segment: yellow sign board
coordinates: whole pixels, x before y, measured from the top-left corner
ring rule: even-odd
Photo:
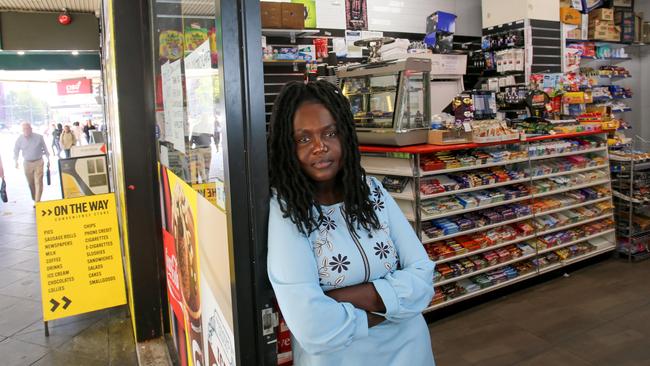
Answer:
[[[126,300],[121,251],[119,236],[115,198],[112,193],[61,200],[41,202],[37,203],[36,208],[43,315],[43,320],[47,321],[125,304]]]
[[[192,184],[192,188],[214,205],[225,211],[226,210],[225,197],[225,192],[224,183],[218,180],[214,182],[208,183]]]
[[[208,183],[192,184],[192,188],[214,205],[217,206],[217,186],[213,181],[212,183]]]

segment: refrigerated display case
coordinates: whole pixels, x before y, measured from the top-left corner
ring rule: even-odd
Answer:
[[[429,59],[412,58],[369,64],[353,65],[339,70],[337,74],[341,81],[341,89],[350,102],[359,141],[364,144],[391,145],[402,146],[426,143],[431,114],[430,107],[430,79],[431,63]]]

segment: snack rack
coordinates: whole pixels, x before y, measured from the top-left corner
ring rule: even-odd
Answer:
[[[636,261],[650,258],[650,154],[617,152],[610,155],[610,160],[617,227],[618,253],[630,261]]]
[[[477,296],[615,249],[612,194],[606,135],[603,131],[533,137],[523,141],[518,140],[488,144],[463,144],[443,146],[423,145],[399,148],[372,146],[361,146],[362,164],[368,175],[377,177],[381,181],[388,176],[406,180],[402,190],[391,194],[415,229],[430,255],[437,264],[435,285],[436,294],[428,312]],[[422,184],[442,175],[495,173],[506,169],[521,174],[506,180],[426,194],[421,192]],[[479,163],[446,167],[426,172],[421,166],[422,161],[433,154],[447,152],[451,155],[478,154],[485,149],[516,149],[520,154],[508,160],[485,160]],[[451,197],[459,201],[466,194],[481,196],[484,192],[515,188],[524,193],[474,205],[435,212],[422,210],[438,198]],[[479,215],[491,216],[491,211],[505,214],[494,221],[485,221],[482,217],[469,226],[453,231],[430,234],[432,225],[444,225],[445,220],[465,223],[468,217]],[[479,239],[483,236],[507,227],[517,234],[501,240]],[[538,155],[538,146],[565,146],[570,140],[575,143],[565,150]],[[556,221],[553,226],[538,227],[531,225],[562,216],[564,221]],[[539,188],[554,180],[569,182],[542,190]],[[482,259],[504,251],[510,251],[497,259],[486,261]],[[561,205],[546,209],[542,204],[550,199]],[[558,170],[543,171],[548,166],[563,166]],[[581,200],[566,201],[567,197],[585,197]],[[583,163],[574,166],[567,163],[573,159]],[[556,236],[563,240],[551,243],[548,239]],[[451,241],[456,249],[445,252],[440,248],[452,248]],[[584,212],[590,212],[585,216],[579,215]],[[515,206],[519,211],[512,213]]]

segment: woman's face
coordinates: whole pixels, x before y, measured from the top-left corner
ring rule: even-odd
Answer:
[[[339,138],[336,121],[324,105],[314,102],[308,102],[301,105],[296,111],[293,122],[293,136],[296,147],[296,153],[303,172],[317,183],[329,183],[334,181],[342,166],[342,155],[341,142]]]

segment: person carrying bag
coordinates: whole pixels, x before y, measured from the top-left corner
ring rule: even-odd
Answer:
[[[4,171],[1,156],[0,159],[0,178],[2,181],[0,184],[0,198],[4,203],[8,202],[8,198],[6,190],[6,183],[4,177]]]

